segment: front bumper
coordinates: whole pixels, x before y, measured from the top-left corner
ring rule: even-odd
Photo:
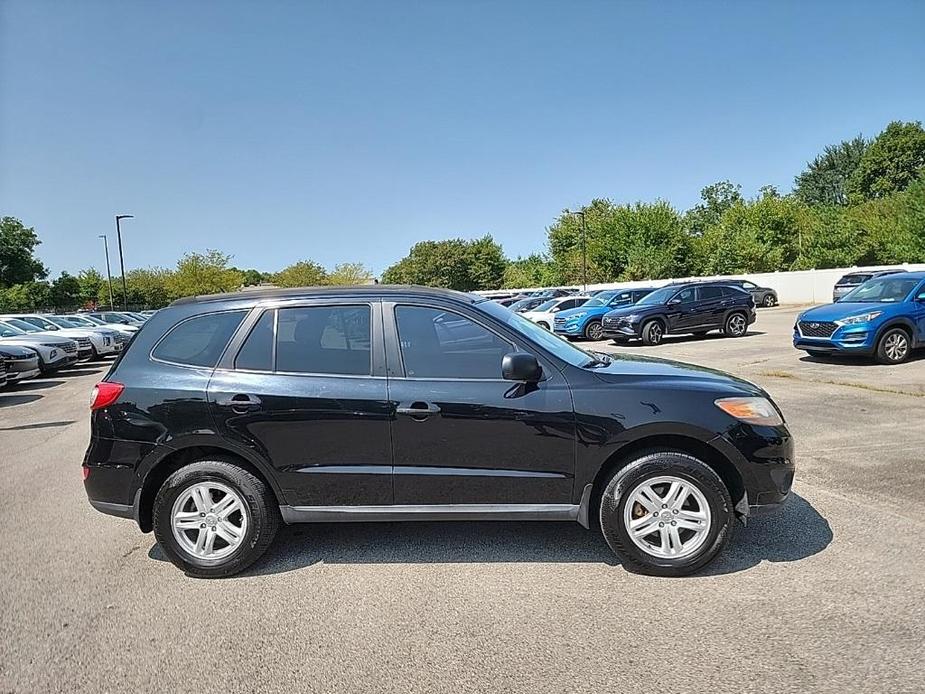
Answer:
[[[876,345],[876,339],[877,331],[871,324],[866,323],[839,327],[828,337],[807,337],[800,331],[799,327],[795,328],[792,338],[794,348],[807,351],[868,355],[874,352]]]
[[[78,354],[76,351],[72,353],[61,352],[59,356],[53,360],[40,364],[40,369],[43,371],[53,371],[72,365],[78,361]]]
[[[557,334],[571,336],[579,336],[583,335],[584,325],[580,320],[575,322],[561,323],[556,323],[553,327],[553,331]]]

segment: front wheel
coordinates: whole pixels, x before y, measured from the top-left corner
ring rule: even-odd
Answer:
[[[641,335],[643,344],[648,345],[657,345],[661,343],[664,336],[664,329],[662,323],[657,320],[652,320],[642,326]]]
[[[731,337],[740,337],[746,335],[748,323],[746,316],[742,313],[734,312],[727,317],[724,328],[725,335]]]
[[[539,321],[537,324],[541,327],[547,330],[551,329],[550,328],[549,324],[544,321]]]
[[[894,328],[888,330],[883,334],[878,342],[876,353],[876,357],[879,362],[883,364],[899,364],[907,360],[911,351],[910,339],[908,333],[904,330],[900,328]]]
[[[603,491],[599,512],[600,525],[606,541],[628,570],[658,576],[681,576],[693,573],[712,561],[721,551],[731,535],[734,517],[732,500],[724,483],[712,469],[700,460],[683,453],[668,450],[648,452],[615,473]]]
[[[603,337],[603,329],[601,321],[590,321],[586,326],[584,332],[586,339],[593,341],[600,341]]]
[[[280,523],[279,512],[271,491],[262,480],[229,459],[215,458],[196,462],[181,468],[168,477],[156,495],[153,509],[154,533],[160,546],[171,562],[192,576],[210,578],[230,576],[246,569],[264,553],[274,538]]]

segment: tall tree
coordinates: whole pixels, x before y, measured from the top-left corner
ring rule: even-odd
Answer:
[[[849,183],[849,192],[854,202],[885,197],[894,193],[904,190],[914,181],[925,174],[925,133],[920,122],[912,122],[904,123],[896,121],[890,123],[883,132],[879,134],[865,151]]]
[[[66,272],[62,272],[59,277],[52,282],[50,290],[50,297],[52,304],[56,310],[68,310],[76,308],[82,304],[81,295],[81,284],[77,277],[75,277]]]
[[[26,228],[21,221],[13,217],[5,216],[0,219],[0,287],[6,287],[17,284],[26,283],[45,278],[47,274],[47,268],[34,256],[35,248],[41,243],[33,228]]]
[[[502,286],[515,289],[541,287],[559,284],[559,279],[556,273],[555,267],[551,260],[539,254],[535,253],[525,257],[520,257],[509,262],[505,269]]]
[[[168,291],[176,297],[227,292],[240,288],[243,278],[242,273],[229,265],[231,256],[212,249],[203,254],[190,252],[186,254],[178,261],[176,270],[169,278],[167,282]]]
[[[310,260],[302,260],[287,267],[272,276],[272,283],[280,287],[292,287],[315,286],[330,284],[327,272],[321,265]]]
[[[108,285],[101,273],[94,268],[88,268],[78,272],[77,278],[80,288],[80,302],[81,306],[90,303],[97,303],[101,294],[106,294],[106,305],[108,305]]]
[[[839,144],[826,146],[821,154],[807,164],[807,168],[795,178],[793,193],[797,198],[809,205],[847,205],[849,201],[848,192],[850,179],[855,173],[868,146],[868,142],[859,134],[855,139],[843,141]]]
[[[464,291],[497,288],[501,286],[506,263],[500,246],[488,236],[472,241],[457,239],[420,242],[414,245],[407,256],[387,269],[382,276],[383,282],[393,284],[415,284],[448,288]]]
[[[689,233],[693,236],[701,236],[706,228],[718,222],[723,213],[733,205],[742,200],[741,192],[741,186],[727,180],[723,180],[704,187],[701,191],[701,202],[696,205],[685,213],[684,222]]]
[[[372,283],[374,276],[372,272],[361,263],[342,263],[337,265],[328,277],[330,284],[335,285],[363,285]]]

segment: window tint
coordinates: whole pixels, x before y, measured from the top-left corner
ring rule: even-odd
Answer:
[[[194,366],[214,367],[231,337],[245,316],[246,311],[234,311],[198,316],[180,323],[171,330],[157,345],[152,354],[155,359]]]
[[[683,303],[691,302],[694,300],[695,288],[689,288],[682,291],[673,298],[676,299],[680,299],[680,302]]]
[[[746,289],[749,290],[757,289],[757,285],[749,281],[745,281],[741,283],[741,286]]]
[[[611,306],[615,306],[627,304],[632,303],[632,292],[630,291],[616,293],[608,304]]]
[[[275,310],[266,310],[252,329],[238,353],[235,360],[235,368],[265,371],[270,371],[274,368],[272,362],[273,356],[272,351],[274,335],[274,326]]]
[[[717,286],[710,286],[706,287],[702,287],[698,289],[699,297],[700,300],[713,300],[721,298],[723,295],[723,289]]]
[[[317,306],[279,309],[278,313],[276,371],[323,374],[366,375],[371,374],[370,357],[371,353],[370,306]]]
[[[501,363],[504,355],[513,351],[513,346],[482,326],[458,314],[432,308],[399,306],[395,312],[405,373],[408,377],[431,378],[501,378]]]

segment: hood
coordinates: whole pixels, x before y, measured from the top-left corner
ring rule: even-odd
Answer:
[[[628,316],[634,314],[644,314],[650,311],[664,308],[664,305],[660,304],[644,305],[632,304],[630,305],[616,308],[609,311],[607,315],[614,318]]]
[[[839,302],[809,309],[798,316],[797,320],[810,321],[825,321],[829,322],[843,319],[852,316],[877,310],[886,312],[892,308],[903,305],[899,303],[856,302]]]
[[[0,340],[0,356],[25,357],[34,357],[36,353],[31,349]]]
[[[73,340],[61,337],[56,337],[50,334],[27,334],[25,335],[18,335],[4,338],[0,338],[0,345],[8,344],[19,345],[28,347],[32,345],[53,345],[63,347],[68,344],[75,344]]]
[[[621,353],[609,355],[613,360],[609,365],[594,368],[592,372],[602,380],[609,381],[644,383],[650,384],[654,387],[715,392],[719,395],[742,396],[758,396],[770,398],[766,391],[752,383],[719,370],[660,358]]]
[[[602,315],[609,310],[607,306],[590,306],[592,307],[582,306],[561,311],[555,314],[557,318],[562,318],[566,320],[582,314]]]

